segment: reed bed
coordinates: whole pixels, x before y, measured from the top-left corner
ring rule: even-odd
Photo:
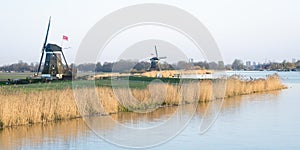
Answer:
[[[279,90],[287,88],[287,87],[283,85],[278,75],[276,74],[272,75],[269,75],[264,79],[247,80],[243,80],[238,77],[231,77],[227,79],[226,84],[226,92],[225,97],[230,97],[239,95],[243,95],[261,92],[271,91],[275,90]]]
[[[7,90],[0,86],[0,128],[17,125],[26,125],[36,123],[46,123],[50,121],[53,121],[80,117],[84,115],[91,115],[98,114],[105,115],[122,111],[147,111],[168,105],[179,105],[196,102],[204,102],[222,98],[261,92],[284,89],[285,87],[281,82],[277,74],[269,76],[265,79],[243,80],[237,77],[231,77],[227,79],[207,80],[193,80],[181,83],[166,84],[158,83],[151,83],[144,89],[135,88],[131,89],[119,88],[113,89],[110,87],[104,87],[77,89],[76,93],[80,93],[74,95],[74,91],[70,88],[55,90],[33,91],[29,92],[15,91]],[[96,96],[91,93],[96,92]],[[77,102],[74,100],[76,95]]]
[[[197,74],[211,74],[215,71],[211,70],[163,70],[161,71],[152,71],[143,73],[140,75],[147,77],[158,77],[156,76],[161,75],[163,77],[168,78],[176,76],[178,73],[178,75]]]

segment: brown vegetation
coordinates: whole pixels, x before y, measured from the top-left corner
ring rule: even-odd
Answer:
[[[160,75],[160,76],[168,78],[173,77],[175,77],[177,75],[181,75],[185,74],[183,75],[192,74],[211,74],[214,72],[211,70],[163,70],[161,71],[152,71],[143,73],[140,75],[147,77],[156,77]]]
[[[179,105],[198,101],[203,102],[221,98],[231,97],[235,96],[281,89],[285,88],[280,81],[278,75],[272,75],[274,76],[269,76],[265,79],[258,79],[249,81],[245,81],[238,78],[232,77],[228,79],[189,81],[187,83],[177,84],[150,83],[146,89],[130,89],[130,90],[122,88],[113,89],[109,87],[97,87],[96,89],[97,97],[90,96],[96,90],[91,88],[81,89],[77,89],[77,100],[75,103],[73,90],[69,89],[57,90],[24,92],[20,91],[16,92],[8,92],[0,87],[0,128],[9,126],[30,124],[37,123],[43,123],[51,121],[73,118],[81,117],[81,115],[106,114],[115,113],[119,111],[142,111],[149,110],[166,105]]]

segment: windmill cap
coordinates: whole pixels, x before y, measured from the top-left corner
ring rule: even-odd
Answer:
[[[160,60],[156,57],[153,57],[149,60]]]
[[[55,44],[49,44],[51,43],[47,44],[46,48],[46,52],[52,52],[56,51],[60,51],[63,49],[61,47]]]

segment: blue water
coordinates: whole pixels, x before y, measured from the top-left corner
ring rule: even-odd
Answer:
[[[280,91],[262,94],[258,94],[234,97],[224,101],[219,115],[216,121],[208,131],[203,134],[199,134],[200,121],[204,114],[200,109],[207,105],[200,104],[196,113],[185,129],[175,137],[166,143],[150,148],[155,150],[158,149],[218,149],[222,150],[227,149],[291,149],[300,150],[300,103],[299,99],[300,93],[300,72],[279,72],[280,77],[283,79],[283,83],[287,85],[288,89]],[[124,149],[103,140],[87,127],[82,119],[75,119],[77,120],[65,121],[48,125],[38,125],[23,127],[18,127],[11,129],[5,129],[0,132],[0,149],[106,149]],[[125,124],[137,123],[148,124],[150,125],[156,122],[163,120],[174,112],[174,108],[163,108],[159,111],[148,116],[125,113],[113,116],[119,121]],[[228,74],[233,74],[238,73],[246,76],[249,75],[253,77],[262,77],[275,72],[265,72],[228,72]],[[113,134],[117,134],[114,126],[109,126],[99,129],[101,131],[109,131]]]
[[[226,73],[228,76],[237,74],[245,77],[260,78],[264,78],[268,75],[271,75],[277,73],[280,77],[282,79],[283,83],[300,83],[300,72],[286,72],[268,71],[226,71]]]

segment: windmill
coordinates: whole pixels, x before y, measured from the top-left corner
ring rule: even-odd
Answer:
[[[39,64],[38,69],[35,75],[37,77],[40,71],[43,59],[44,53],[46,53],[44,65],[42,72],[42,78],[57,79],[72,79],[72,74],[73,74],[72,70],[68,65],[61,47],[55,44],[47,43],[48,36],[51,22],[51,18],[50,16],[48,26],[44,43],[42,49],[42,53]],[[62,57],[61,57],[62,55],[66,66],[66,68],[62,62]]]
[[[160,64],[159,64],[161,59],[165,59],[168,57],[160,57],[158,56],[158,52],[155,44],[155,57],[150,58],[150,63],[151,61],[150,65],[150,69],[149,67],[148,71],[160,71],[161,69]]]

